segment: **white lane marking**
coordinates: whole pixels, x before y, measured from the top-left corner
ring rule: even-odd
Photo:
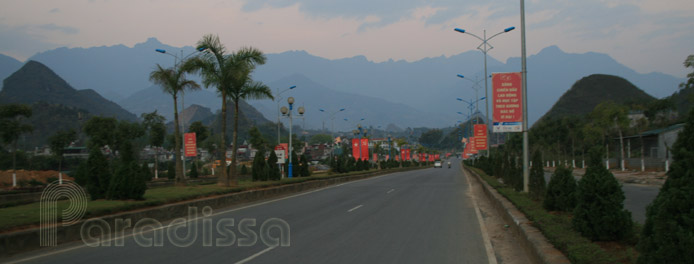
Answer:
[[[393,192],[394,190],[395,192],[395,189],[391,189],[385,194],[389,194]]]
[[[489,264],[496,264],[498,263],[487,231],[486,226],[482,218],[481,213],[472,189],[472,183],[469,175],[464,171],[461,165],[459,168],[465,176],[468,182],[470,197],[472,198],[474,207],[478,221],[480,225],[483,240],[488,258]]]
[[[362,207],[364,205],[359,205],[347,211],[348,213],[358,209]]]
[[[241,210],[263,205],[284,200],[301,196],[337,187],[349,184],[371,180],[400,173],[406,173],[410,171],[403,172],[395,172],[358,180],[348,182],[337,185],[328,186],[323,188],[310,191],[289,196],[266,201],[237,208],[227,210],[211,214],[209,217]],[[87,247],[86,243],[79,245],[45,253],[6,262],[9,264],[19,263],[50,256],[78,249]],[[149,229],[136,233],[130,233],[121,237],[113,237],[109,239],[101,240],[103,242],[126,238],[159,230],[177,225],[172,225],[171,224],[158,228]],[[203,218],[203,216],[198,216],[200,217],[187,219],[178,225],[183,225],[189,222]]]
[[[271,247],[269,247],[263,250],[252,255],[247,258],[237,262],[234,264],[242,264],[248,262],[265,253],[277,247],[275,246]]]

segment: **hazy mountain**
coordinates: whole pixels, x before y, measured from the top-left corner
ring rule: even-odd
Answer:
[[[475,96],[471,83],[457,78],[455,74],[463,74],[472,79],[476,76],[482,80],[483,57],[481,52],[471,51],[448,57],[427,58],[413,62],[399,61],[372,62],[361,56],[332,60],[311,55],[303,51],[291,51],[278,54],[267,54],[267,64],[258,67],[254,75],[254,79],[267,83],[275,83],[283,78],[300,74],[318,84],[336,91],[367,96],[409,106],[420,112],[436,113],[440,119],[432,126],[441,127],[449,125],[460,118],[454,113],[465,109],[464,105],[454,99],[458,97],[471,99]],[[112,100],[125,103],[122,99],[150,86],[148,75],[157,63],[167,66],[173,65],[174,57],[154,52],[157,47],[176,53],[179,49],[162,44],[153,37],[131,48],[121,45],[108,47],[80,48],[61,48],[40,53],[31,58],[45,63],[77,88],[92,88]],[[629,81],[649,94],[659,98],[671,95],[684,79],[660,73],[641,74],[619,63],[607,55],[596,53],[573,54],[564,52],[554,45],[528,58],[529,119],[532,123],[549,110],[555,101],[580,78],[593,74],[606,74],[619,76]],[[510,58],[505,63],[495,60],[491,51],[488,63],[488,72],[520,72],[520,58]],[[378,115],[383,109],[379,104],[371,104],[362,109],[364,114]],[[209,104],[194,102],[214,110],[219,103]],[[183,47],[183,55],[194,52],[193,47]],[[277,87],[287,87],[295,84],[278,82]],[[393,119],[393,123],[400,124],[401,120]],[[478,97],[484,96],[483,88]],[[430,122],[424,118],[421,122]]]
[[[91,89],[81,90],[75,90],[64,80],[57,75],[50,69],[41,63],[33,61],[29,61],[24,66],[4,80],[4,87],[0,94],[0,103],[15,103],[30,104],[38,102],[45,102],[51,104],[58,104],[83,109],[94,115],[108,116],[131,121],[137,120],[136,116],[123,109],[117,104],[107,100]]]
[[[157,110],[159,114],[163,116],[169,121],[173,120],[174,112],[173,99],[171,95],[164,93],[159,86],[153,85],[145,89],[139,91],[125,98],[118,101],[120,105],[139,116],[143,113],[148,113]],[[181,104],[183,103],[186,108],[194,104],[200,105],[210,109],[210,111],[215,111],[221,108],[221,99],[212,91],[204,89],[203,90],[186,92],[183,96],[178,96],[179,111],[182,111]]]
[[[179,114],[181,122],[184,122],[188,127],[191,123],[208,119],[214,115],[210,110],[210,109],[199,105],[193,104],[182,111]]]
[[[2,83],[1,81],[22,67],[22,62],[19,61],[11,57],[1,54],[0,53],[0,89],[2,89]]]
[[[295,74],[267,84],[276,93],[278,89],[283,90],[289,87],[289,83],[298,87],[283,93],[279,106],[287,106],[286,98],[290,96],[295,97],[295,107],[304,106],[306,110],[305,119],[294,120],[294,124],[309,127],[330,130],[332,126],[329,114],[342,108],[346,110],[335,115],[334,122],[334,131],[352,131],[358,123],[363,126],[384,127],[391,122],[401,126],[409,127],[422,126],[434,127],[447,122],[440,114],[432,111],[423,111],[407,105],[388,101],[378,98],[333,90],[327,87],[317,83],[303,75]],[[255,100],[250,102],[269,119],[275,121],[277,117],[277,101],[265,100]],[[328,112],[320,112],[321,108]],[[288,121],[284,120],[285,125],[288,125]]]
[[[155,52],[155,49],[164,49],[178,56],[180,48],[176,48],[160,43],[156,38],[149,38],[146,42],[137,44],[131,48],[124,45],[107,46],[87,48],[60,48],[36,54],[28,59],[41,62],[52,69],[79,90],[84,89],[93,89],[114,102],[152,85],[148,80],[150,72],[154,70],[157,63],[168,67],[174,64],[175,57]],[[193,47],[184,47],[183,50],[186,55],[194,51]]]
[[[606,101],[611,101],[621,104],[626,104],[637,103],[646,104],[656,99],[621,77],[609,75],[595,74],[583,78],[578,81],[565,93],[560,98],[554,105],[541,119],[553,119],[573,115],[584,115],[589,113],[599,104]]]

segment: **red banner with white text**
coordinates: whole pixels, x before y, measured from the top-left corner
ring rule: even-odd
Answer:
[[[360,148],[359,139],[355,139],[357,138],[353,139],[352,140],[352,154],[355,160],[358,160],[360,156]]]
[[[368,138],[364,138],[362,139],[361,140],[361,155],[360,157],[364,160],[369,160],[369,149],[368,147],[369,143],[368,142]]]
[[[474,140],[473,142],[475,149],[480,150],[486,150],[487,148],[487,128],[485,124],[475,124],[474,127]]]

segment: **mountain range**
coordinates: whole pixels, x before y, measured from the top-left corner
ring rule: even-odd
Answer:
[[[267,63],[257,68],[253,78],[269,85],[274,92],[297,84],[297,88],[283,94],[284,97],[293,96],[307,108],[306,123],[307,128],[322,128],[327,116],[316,109],[333,110],[347,108],[335,121],[335,130],[351,130],[355,124],[351,120],[365,119],[364,124],[387,127],[390,123],[402,127],[443,127],[452,125],[462,118],[454,113],[466,109],[456,98],[471,99],[475,97],[472,83],[458,78],[455,74],[462,74],[471,79],[482,78],[482,53],[471,51],[448,57],[427,58],[413,62],[399,61],[372,62],[361,56],[331,60],[311,55],[304,51],[289,51],[277,54],[267,54]],[[155,48],[163,48],[179,57],[195,52],[191,46],[178,48],[163,44],[152,37],[145,42],[129,47],[122,45],[87,48],[60,48],[39,53],[29,58],[47,65],[77,89],[93,89],[111,100],[119,103],[135,114],[161,109],[160,113],[165,114],[173,112],[163,110],[170,101],[148,81],[148,75],[157,63],[167,66],[174,65],[174,57],[154,52]],[[528,105],[531,124],[547,112],[563,93],[579,79],[592,74],[608,74],[622,77],[652,96],[660,98],[673,94],[685,79],[660,73],[641,74],[619,63],[607,55],[593,52],[578,54],[566,53],[554,45],[528,57]],[[196,104],[209,108],[214,112],[220,108],[219,100],[211,89],[185,94],[185,105]],[[488,60],[488,73],[520,71],[520,58],[514,57],[503,63],[493,58],[492,51]],[[270,101],[249,101],[268,119],[276,120],[278,103]],[[0,57],[0,77],[5,68],[17,67],[11,65]],[[483,80],[478,97],[484,96]],[[157,93],[162,97],[160,107],[157,101]],[[199,81],[197,76],[190,77]]]
[[[51,104],[58,104],[86,110],[91,114],[111,117],[131,121],[136,121],[137,117],[131,113],[123,109],[119,105],[104,98],[92,89],[77,90],[71,87],[68,83],[46,66],[36,61],[29,61],[21,68],[8,77],[3,82],[3,88],[0,92],[0,104],[15,103],[30,104],[38,102],[43,102]]]

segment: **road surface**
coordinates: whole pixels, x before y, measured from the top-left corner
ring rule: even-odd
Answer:
[[[488,263],[489,259],[473,203],[468,195],[468,183],[459,168],[459,162],[452,162],[453,168],[434,168],[391,174],[329,187],[275,200],[261,202],[241,207],[215,211],[210,216],[187,222],[198,230],[195,239],[178,239],[165,228],[129,236],[122,240],[123,246],[115,246],[116,240],[109,246],[89,247],[80,242],[20,255],[8,260],[23,263],[266,263]],[[229,234],[214,228],[222,221],[236,238],[232,245],[220,245],[231,241]],[[147,246],[156,243],[152,238],[162,233],[163,247]],[[282,245],[281,230],[289,230],[288,245]],[[184,223],[176,233],[181,238],[188,234]],[[262,233],[261,226],[266,222],[275,226]],[[267,243],[261,239],[261,234],[269,234]],[[283,229],[281,222],[286,222],[288,229]],[[145,238],[138,243],[134,237]],[[257,240],[252,244],[253,232]],[[201,217],[201,207],[196,214]],[[125,235],[134,233],[126,230]]]

